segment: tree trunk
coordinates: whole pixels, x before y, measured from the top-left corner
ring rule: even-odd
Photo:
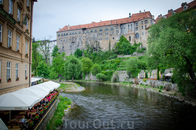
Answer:
[[[74,79],[74,76],[72,76],[72,83]]]
[[[157,66],[157,80],[159,80],[159,66]]]

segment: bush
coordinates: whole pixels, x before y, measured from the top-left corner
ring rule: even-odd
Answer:
[[[163,86],[158,87],[161,89],[163,89]]]
[[[174,93],[174,96],[177,96],[177,93]]]
[[[96,74],[96,78],[100,80],[101,81],[105,81],[107,77],[107,76],[101,73],[97,73],[99,74]]]
[[[133,84],[133,81],[128,82],[131,84]]]
[[[159,88],[159,92],[163,92],[160,90]]]
[[[144,82],[146,82],[146,79],[143,79]]]
[[[115,71],[101,71],[102,74],[106,75],[106,79],[104,80],[111,81],[112,76],[114,72]]]

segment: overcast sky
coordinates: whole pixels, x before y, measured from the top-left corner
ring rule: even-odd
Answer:
[[[64,27],[64,26],[69,24],[71,26],[75,25],[91,23],[93,21],[97,22],[107,20],[115,19],[124,18],[129,16],[129,11],[131,14],[138,13],[141,9],[142,13],[144,10],[149,11],[156,17],[160,14],[166,15],[169,9],[176,9],[180,7],[182,2],[186,2],[189,3],[194,0],[137,0],[37,0],[34,5],[33,20],[33,37],[37,40],[47,39],[54,40],[56,39],[56,33],[59,29]]]

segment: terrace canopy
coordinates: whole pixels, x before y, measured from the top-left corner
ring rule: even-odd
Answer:
[[[0,110],[28,110],[28,108],[31,108],[38,102],[56,88],[57,88],[61,85],[60,84],[49,81],[49,83],[47,82],[42,83],[31,87],[22,89],[15,92],[5,94],[0,96]]]

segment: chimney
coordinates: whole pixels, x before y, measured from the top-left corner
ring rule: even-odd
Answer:
[[[173,9],[169,9],[171,10],[168,10],[168,13],[172,12],[173,14]]]
[[[185,2],[181,4],[181,8],[182,7],[185,5],[187,5],[187,2]]]
[[[162,15],[161,13],[158,17],[160,17],[158,18],[162,17]]]
[[[141,13],[141,10],[138,12]]]
[[[116,19],[115,22],[116,24]]]
[[[145,14],[145,9],[144,12]]]
[[[70,29],[70,25],[68,23],[68,31]]]
[[[131,17],[131,13],[129,13],[129,20]]]
[[[111,25],[111,22],[109,22],[109,25]]]
[[[61,29],[60,27],[59,30]]]

